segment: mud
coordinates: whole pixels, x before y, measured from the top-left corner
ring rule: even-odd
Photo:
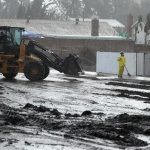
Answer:
[[[141,100],[146,102],[150,102],[150,93],[148,92],[140,91],[136,91],[136,89],[149,90],[150,88],[149,83],[145,84],[144,83],[146,82],[137,84],[130,82],[132,83],[116,82],[110,82],[106,83],[106,85],[110,85],[118,87],[118,86],[127,88],[131,88],[132,89],[133,87],[133,90],[121,89],[116,88],[114,89],[106,89],[116,93],[118,94],[113,94],[109,96],[114,96],[121,97],[130,98],[138,100]]]
[[[90,111],[84,111],[81,116],[88,116],[92,115],[92,112]]]
[[[139,96],[140,99],[140,97],[143,98],[150,100],[150,93],[148,93],[141,91],[135,91],[120,89],[113,89],[110,91],[119,92],[121,97],[122,95],[123,97],[127,95],[134,96]]]
[[[94,137],[106,139],[114,141],[115,143],[124,146],[146,146],[148,145],[146,142],[136,138],[134,135],[135,134],[141,134],[148,135],[149,133],[149,129],[145,129],[150,127],[150,125],[149,121],[150,117],[146,116],[134,116],[126,114],[122,114],[120,115],[115,117],[110,119],[110,118],[103,122],[96,121],[88,122],[78,122],[65,136],[66,138],[70,138],[70,135],[74,136],[93,137],[94,139]],[[144,121],[144,126],[143,124]]]
[[[101,139],[106,139],[112,141],[117,144],[123,147],[134,146],[147,146],[148,143],[137,138],[135,135],[136,134],[150,135],[150,116],[138,115],[133,115],[123,114],[116,116],[112,118],[108,118],[104,121],[99,118],[98,120],[99,113],[93,113],[90,111],[85,111],[80,114],[64,114],[60,113],[57,109],[52,109],[42,106],[37,106],[28,103],[22,108],[16,109],[3,104],[0,105],[0,109],[1,113],[0,118],[0,129],[4,128],[9,128],[9,126],[36,126],[41,129],[49,131],[60,131],[64,133],[64,138],[70,139],[77,138],[82,138],[86,137],[90,139],[98,138]],[[1,139],[0,142],[7,141]],[[26,145],[31,144],[27,142]],[[14,142],[18,142],[15,139]],[[11,144],[11,139],[10,142]]]
[[[124,81],[122,82],[118,80],[98,78],[95,82],[95,77],[87,78],[82,77],[82,78],[69,77],[59,74],[59,78],[54,74],[41,83],[33,83],[29,82],[21,76],[15,82],[1,82],[0,91],[0,138],[1,146],[12,143],[8,141],[15,141],[12,148],[15,144],[16,148],[19,144],[23,144],[22,149],[31,148],[35,149],[39,146],[40,150],[44,144],[46,150],[47,144],[50,149],[54,149],[53,145],[56,145],[57,149],[63,149],[64,146],[67,149],[75,149],[81,145],[80,150],[83,149],[126,149],[124,148],[134,149],[139,147],[146,148],[147,145],[150,146],[149,140],[150,134],[150,119],[149,115],[150,109],[150,104],[144,104],[150,102],[150,96],[149,91],[150,85],[145,83]],[[37,143],[36,139],[40,139]],[[45,143],[45,138],[48,139]],[[139,114],[137,115],[130,115],[132,114]]]
[[[14,143],[17,143],[19,141],[16,139],[10,139],[0,138],[0,143],[8,142],[7,143],[9,144],[5,146],[7,146],[10,145]]]
[[[118,86],[124,87],[131,88],[143,89],[150,90],[150,85],[142,84],[129,83],[119,82],[109,82],[105,84],[107,85],[111,85],[119,87]]]
[[[131,98],[138,99],[146,100],[150,100],[150,94],[149,92],[137,91],[133,90],[132,92],[132,90],[120,89],[112,89],[110,90],[114,92],[118,92],[121,93],[116,96]],[[124,87],[136,89],[140,89],[149,90],[150,88],[149,83],[145,84],[144,85],[145,81],[142,85],[142,83],[138,84],[129,83],[113,82],[109,82],[105,84],[108,85],[109,85]]]
[[[43,113],[48,112],[52,115],[59,116],[62,114],[56,109],[52,109],[52,110],[44,106],[40,105],[39,107],[29,103],[28,103],[22,108],[24,109],[28,109],[32,110]]]
[[[137,89],[146,90],[150,90],[150,86],[148,82],[148,86],[147,84],[143,85],[145,82],[143,84],[141,83],[136,84],[131,82],[130,83],[126,82],[121,82],[123,83],[116,81],[114,82],[109,82],[104,84],[106,85],[110,85],[115,87],[116,88],[106,89],[105,90],[113,92],[111,95],[111,93],[109,94],[110,93],[105,94],[105,93],[103,94],[94,92],[91,94],[95,95],[104,96],[119,97],[133,99],[140,101],[144,101],[146,103],[150,103],[150,94],[149,92],[141,91],[137,91]],[[129,88],[134,89],[132,90],[127,90],[128,87]],[[118,87],[119,86],[122,88],[118,89]],[[126,89],[124,89],[125,87]]]
[[[137,95],[129,95],[129,93],[125,93],[125,91],[123,90],[120,92],[120,90],[118,91],[119,90],[112,90],[110,91],[114,91],[118,93],[119,91],[120,93],[118,94],[106,94],[92,93],[93,95],[106,96],[115,97],[119,97],[133,99],[140,101],[144,101],[144,103],[150,103],[150,101],[149,97],[141,97]]]

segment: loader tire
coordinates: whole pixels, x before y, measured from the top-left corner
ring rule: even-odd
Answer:
[[[2,73],[5,78],[5,79],[10,80],[14,79],[17,75],[18,73],[18,69],[17,68],[9,67],[7,69],[7,73]]]
[[[3,75],[7,80],[11,80],[15,78],[16,77],[18,73],[3,73]]]
[[[25,65],[24,69],[24,73],[25,77],[31,81],[38,81],[43,80],[45,73],[45,68],[42,62],[34,61],[36,62],[27,62]]]
[[[45,69],[45,73],[43,79],[47,78],[49,74],[50,70],[47,65],[44,65]]]

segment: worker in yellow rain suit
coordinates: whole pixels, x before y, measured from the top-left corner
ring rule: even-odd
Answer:
[[[118,59],[119,66],[118,77],[121,78],[122,78],[122,77],[126,63],[126,59],[123,52],[120,53],[120,55],[122,56],[118,57],[117,61]]]

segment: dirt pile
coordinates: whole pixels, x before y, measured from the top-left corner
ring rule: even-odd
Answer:
[[[95,114],[90,111],[86,111],[81,114],[82,115],[76,114],[64,114],[60,113],[57,109],[51,109],[44,106],[37,106],[27,103],[23,108],[17,109],[8,106],[3,104],[0,105],[0,109],[1,113],[0,118],[0,126],[1,128],[5,126],[7,129],[7,125],[16,126],[36,126],[43,129],[48,130],[53,130],[60,131],[64,133],[64,138],[81,138],[86,137],[91,139],[96,138],[98,138],[110,140],[119,145],[124,146],[122,147],[133,146],[148,146],[147,142],[141,140],[136,137],[135,134],[137,134],[150,135],[150,116],[138,115],[133,115],[123,114],[116,116],[113,118],[108,118],[104,121],[103,121],[97,117],[100,114]]]

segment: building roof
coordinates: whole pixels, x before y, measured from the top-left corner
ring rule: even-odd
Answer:
[[[125,25],[118,21],[119,20],[113,19],[99,19],[99,22],[102,23],[106,23],[110,25],[112,27],[116,27],[125,28]],[[91,22],[91,19],[89,18],[85,18],[84,21],[87,22]],[[71,21],[75,21],[75,18],[70,18]],[[83,18],[79,18],[80,21],[83,21]]]
[[[25,30],[37,33],[42,34],[46,36],[55,35],[67,35],[90,36],[91,34],[91,22],[82,22],[82,21],[77,25],[76,26],[75,21],[61,21],[43,20],[30,20],[30,22],[28,23],[26,23],[26,20],[16,19],[0,19],[0,26],[5,26],[20,27],[24,27],[25,29]],[[118,34],[115,29],[112,28],[108,23],[104,22],[100,22],[99,35],[102,36],[114,36],[118,35]]]
[[[122,23],[115,19],[100,19],[101,24],[102,22],[107,23],[111,26],[114,27],[126,28],[124,27],[126,26],[122,24]]]
[[[116,36],[80,36],[76,35],[78,36],[71,35],[59,36],[55,35],[57,36],[50,36],[48,37],[54,38],[69,39],[79,39],[80,40],[85,39],[90,40],[88,39],[95,40],[127,40],[127,38],[126,37]]]

